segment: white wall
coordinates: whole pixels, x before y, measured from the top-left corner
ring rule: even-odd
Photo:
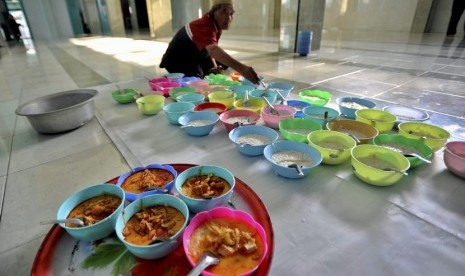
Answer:
[[[337,29],[342,30],[347,29],[354,30],[393,31],[410,32],[419,0],[326,0],[326,6],[324,18],[324,29]]]
[[[50,6],[52,10],[53,18],[54,19],[52,23],[53,24],[55,24],[56,29],[57,33],[57,37],[62,38],[70,38],[74,36],[70,20],[69,19],[69,15],[65,1],[61,0],[49,0],[50,2]]]

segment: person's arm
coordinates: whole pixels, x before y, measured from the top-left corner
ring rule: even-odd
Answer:
[[[206,45],[206,49],[211,57],[225,65],[230,67],[240,73],[244,77],[253,83],[258,84],[259,82],[259,78],[257,74],[253,68],[242,63],[233,58],[222,49],[222,48],[215,44]]]

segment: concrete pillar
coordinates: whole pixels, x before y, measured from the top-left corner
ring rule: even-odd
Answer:
[[[172,23],[171,0],[146,0],[148,16],[149,20],[150,31],[151,37],[171,37],[173,32],[172,29]]]
[[[316,50],[320,49],[325,9],[325,0],[290,0],[288,1],[282,1],[280,15],[281,19],[280,34],[280,40],[279,51],[284,52],[295,52],[296,50],[298,31],[309,31],[313,32],[312,45],[311,49]]]

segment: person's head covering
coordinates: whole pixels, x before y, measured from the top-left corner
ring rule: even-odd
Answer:
[[[234,5],[234,2],[236,1],[232,0],[213,0],[212,3],[213,1],[213,5],[224,4],[229,4]]]

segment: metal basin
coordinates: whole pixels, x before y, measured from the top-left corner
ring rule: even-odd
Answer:
[[[15,112],[18,115],[27,117],[30,123],[37,132],[47,134],[58,133],[72,130],[81,127],[93,118],[95,110],[93,98],[99,92],[89,89],[80,89],[74,90],[66,91],[40,97],[19,106]]]

